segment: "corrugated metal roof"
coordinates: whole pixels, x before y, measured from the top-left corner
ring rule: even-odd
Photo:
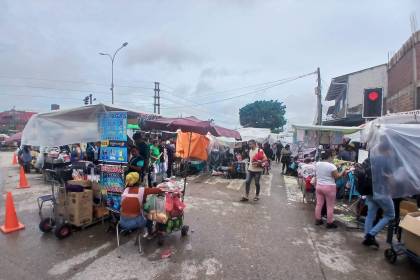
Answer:
[[[347,83],[348,81],[348,75],[344,75],[339,77],[333,78],[330,85],[325,99],[326,101],[330,101],[334,100],[338,97],[346,93],[347,87],[342,83]]]
[[[335,105],[331,106],[330,106],[327,111],[327,115],[331,115],[335,113]]]
[[[347,91],[346,85],[342,85],[341,83],[349,83],[348,82],[349,76],[361,73],[362,72],[371,70],[380,67],[385,67],[388,65],[386,64],[381,64],[371,67],[367,68],[353,72],[340,76],[333,78],[330,85],[329,89],[325,98],[326,101],[330,101],[335,100],[335,99],[343,94],[346,94],[346,89]],[[336,83],[340,83],[340,84],[334,84]]]

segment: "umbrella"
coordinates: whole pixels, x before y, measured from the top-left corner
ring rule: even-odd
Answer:
[[[22,137],[22,132],[19,132],[13,135],[8,138],[7,137],[6,144],[7,144],[15,142],[20,142]]]
[[[162,118],[154,120],[149,120],[145,121],[144,128],[148,130],[177,131],[179,129],[185,132],[192,132],[197,133],[203,135],[210,133],[214,136],[218,137],[222,136],[231,138],[240,139],[240,135],[237,131],[229,129],[214,125],[209,121],[203,121],[198,119],[194,117],[187,117],[185,118]]]

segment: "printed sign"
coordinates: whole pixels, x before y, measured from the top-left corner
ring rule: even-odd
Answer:
[[[101,173],[100,178],[101,184],[107,191],[108,192],[118,193],[122,193],[124,186],[124,172],[122,167],[121,166],[113,165],[101,165]]]
[[[127,112],[105,112],[100,115],[99,119],[99,123],[100,137],[101,141],[108,140],[127,141]]]
[[[127,139],[127,112],[107,112],[101,114],[99,117],[99,128],[101,144],[100,155],[100,160],[105,163],[116,164],[128,162],[128,156],[126,143]],[[109,165],[105,164],[101,165],[100,180],[101,187],[106,191],[107,197],[106,199],[107,207],[119,211],[121,204],[121,194],[124,188],[124,171],[122,165]]]
[[[107,147],[101,147],[100,152],[100,160],[106,162],[123,163],[127,163],[128,159],[127,147],[113,147],[109,146]]]

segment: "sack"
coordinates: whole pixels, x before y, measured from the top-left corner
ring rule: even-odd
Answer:
[[[305,179],[305,186],[306,192],[313,192],[314,188],[314,183],[313,185],[312,181],[315,181],[315,177],[309,176]]]
[[[281,163],[288,163],[290,160],[290,155],[282,155],[281,158]]]

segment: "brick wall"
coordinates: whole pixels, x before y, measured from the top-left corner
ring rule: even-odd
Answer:
[[[417,81],[420,81],[420,43],[417,43],[416,46],[416,56],[417,72]]]
[[[387,98],[385,107],[386,111],[389,111],[394,113],[398,112],[402,112],[414,110],[414,94],[413,94],[411,85],[408,86],[392,96]]]
[[[406,87],[412,82],[413,72],[412,54],[413,50],[411,49],[396,63],[388,70],[388,96],[392,96],[396,94],[401,90]]]
[[[388,71],[388,96],[385,105],[385,110],[393,112],[401,112],[415,110],[415,94],[413,91],[412,83],[413,77],[413,54],[412,41],[406,43],[395,57],[391,61]],[[418,40],[415,46],[416,52],[416,61],[417,79],[416,84],[420,84],[420,43]],[[417,36],[420,36],[418,32]]]

